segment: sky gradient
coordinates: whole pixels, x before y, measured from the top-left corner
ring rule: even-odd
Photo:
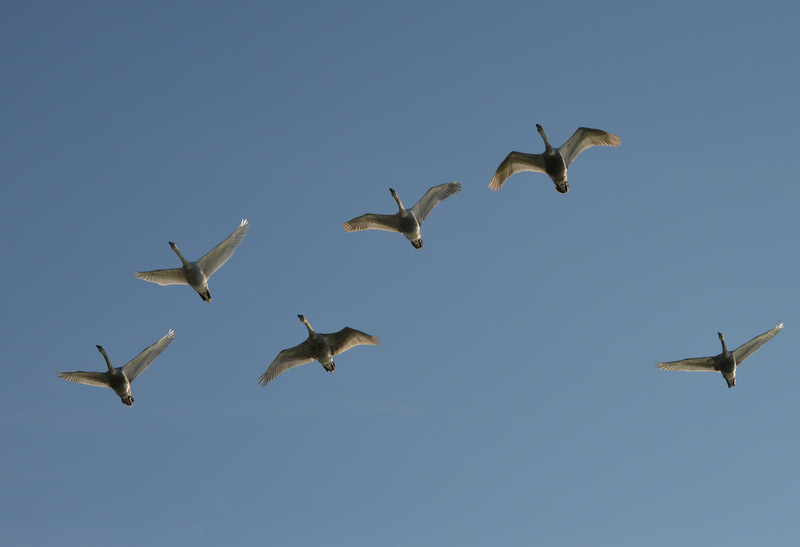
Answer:
[[[0,5],[0,123],[3,284],[0,407],[0,543],[4,545],[534,545],[791,545],[800,540],[797,388],[798,298],[798,72],[795,68],[800,7],[790,3],[675,2],[456,3],[292,2],[49,3],[9,1]],[[515,174],[497,194],[487,188],[495,169],[509,151],[543,152],[536,122],[558,146],[581,125],[620,135],[621,147],[590,147],[569,167],[570,192],[561,196],[543,173]],[[280,351],[306,339],[298,313],[323,333],[349,326],[381,337],[381,345],[356,347],[337,357],[334,375],[315,363],[292,369],[262,389],[256,380]],[[252,226],[233,256],[210,280],[211,304],[185,286],[162,287],[136,279],[133,271],[180,266],[167,241],[175,241],[187,257],[198,258],[231,233],[245,217]],[[422,227],[424,247],[417,252],[402,235],[376,231],[344,233],[342,223],[363,213],[395,213],[390,186],[409,207],[431,186],[458,180],[464,189],[437,206]],[[64,382],[55,371],[104,370],[98,343],[119,367],[173,328],[176,339],[133,384],[134,406],[124,407],[111,390]],[[659,371],[654,362],[718,354],[718,330],[733,348],[782,322],[786,328],[738,369],[736,388],[728,389],[721,375]]]

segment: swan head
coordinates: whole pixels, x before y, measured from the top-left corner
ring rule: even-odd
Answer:
[[[537,123],[536,126],[538,132],[542,133],[543,131],[543,129],[541,125]]]
[[[297,316],[299,320],[304,321],[305,321],[305,317],[303,315],[299,314]]]
[[[397,196],[397,195],[396,191],[392,188],[390,188],[390,192],[392,196],[396,198]]]

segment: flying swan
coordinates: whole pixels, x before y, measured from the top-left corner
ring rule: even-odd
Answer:
[[[742,362],[759,349],[768,341],[778,334],[783,327],[782,322],[774,328],[758,336],[731,352],[727,349],[723,333],[717,333],[722,346],[722,353],[712,357],[690,358],[677,361],[656,363],[657,367],[666,370],[699,371],[720,371],[727,382],[729,388],[736,385],[736,369]]]
[[[308,330],[308,339],[294,347],[282,350],[264,373],[258,380],[260,385],[265,386],[283,372],[294,367],[312,362],[316,360],[329,372],[333,372],[336,366],[331,358],[357,345],[379,345],[380,337],[369,335],[361,331],[346,327],[336,333],[326,334],[315,332],[303,315],[296,316],[302,321]]]
[[[535,124],[543,140],[546,148],[543,154],[532,154],[513,151],[508,155],[498,167],[489,186],[492,190],[499,191],[508,178],[521,171],[530,171],[546,173],[553,181],[558,192],[566,193],[569,188],[567,177],[567,168],[584,149],[598,145],[607,145],[616,147],[621,143],[621,139],[617,136],[602,130],[583,127],[578,128],[569,140],[556,150],[550,144],[541,125]]]
[[[108,372],[87,372],[83,371],[69,372],[58,372],[58,377],[70,381],[95,386],[108,387],[114,390],[124,404],[131,407],[134,401],[131,392],[131,384],[153,361],[170,343],[174,337],[174,331],[170,330],[166,335],[154,344],[148,347],[124,366],[117,368],[113,367],[103,347],[99,345],[96,346],[105,359],[108,368]]]
[[[175,243],[169,242],[170,247],[178,256],[182,263],[182,268],[161,269],[149,271],[135,272],[137,278],[164,286],[176,284],[188,284],[198,293],[204,301],[210,302],[211,297],[208,285],[208,278],[220,268],[232,255],[243,239],[249,227],[248,221],[244,219],[236,230],[227,238],[200,259],[194,262],[187,261],[181,253]]]
[[[369,229],[375,229],[402,233],[417,250],[423,246],[421,235],[421,225],[436,205],[443,200],[461,190],[461,184],[457,182],[451,182],[431,187],[419,201],[410,209],[405,209],[395,190],[390,187],[390,192],[399,207],[399,212],[393,215],[383,214],[366,214],[352,219],[344,223],[343,227],[346,232],[359,231]]]

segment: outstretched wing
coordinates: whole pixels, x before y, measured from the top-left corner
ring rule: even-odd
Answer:
[[[691,371],[718,371],[713,357],[702,357],[700,358],[690,358],[677,361],[656,363],[656,366],[661,369],[668,370]]]
[[[305,341],[300,344],[292,348],[282,350],[275,359],[269,366],[265,372],[258,380],[259,385],[265,386],[279,375],[289,369],[298,366],[309,363],[315,360],[308,343]]]
[[[78,371],[74,372],[58,372],[58,376],[63,379],[70,381],[94,386],[109,387],[109,384],[107,378],[107,373],[97,372],[91,372]]]
[[[751,355],[760,348],[768,341],[778,334],[783,327],[782,321],[781,323],[769,331],[754,338],[733,351],[733,354],[737,363],[740,364]]]
[[[499,165],[489,186],[491,190],[499,191],[502,186],[512,175],[523,171],[546,172],[542,154],[531,154],[514,151],[512,151]]]
[[[188,284],[181,268],[173,268],[171,269],[163,269],[139,272],[134,272],[137,278],[164,286],[178,284]]]
[[[579,127],[573,135],[558,149],[567,167],[584,149],[598,145],[605,145],[617,147],[621,143],[621,139],[617,136],[602,130],[583,127]]]
[[[234,253],[234,252],[243,239],[249,227],[248,221],[243,219],[239,227],[228,237],[196,262],[206,276],[209,277],[221,267]]]
[[[336,333],[326,334],[324,336],[331,350],[333,356],[337,355],[357,345],[380,345],[380,337],[369,335],[361,331],[346,327]]]
[[[130,382],[133,382],[135,378],[139,376],[153,361],[170,343],[174,338],[174,331],[170,329],[168,333],[158,341],[145,349],[133,359],[125,365],[121,369]]]
[[[376,214],[365,214],[352,219],[344,223],[343,227],[346,232],[360,231],[362,230],[373,229],[396,232],[400,232],[399,225],[396,215]]]
[[[462,187],[459,182],[450,182],[439,185],[430,188],[417,203],[413,206],[411,210],[421,224],[430,213],[435,206],[443,200],[460,191]]]

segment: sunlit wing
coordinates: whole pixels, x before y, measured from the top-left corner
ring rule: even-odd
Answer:
[[[396,232],[400,232],[399,226],[396,215],[376,214],[365,214],[344,223],[343,227],[346,232],[360,231],[362,230],[373,229]]]
[[[418,202],[413,206],[411,210],[414,214],[421,224],[436,205],[448,197],[460,191],[461,191],[461,184],[457,182],[451,182],[435,186],[430,188]]]
[[[347,327],[337,332],[324,335],[327,342],[331,350],[331,354],[335,356],[357,345],[379,345],[380,341],[379,337],[366,334],[366,333]]]
[[[677,361],[656,363],[656,367],[666,370],[693,371],[717,371],[714,358],[710,357],[704,357],[700,358],[690,358]]]
[[[170,269],[163,269],[139,272],[134,272],[137,278],[164,286],[178,284],[187,284],[187,282],[183,272],[180,268],[172,268]]]
[[[733,351],[734,356],[737,364],[741,364],[746,359],[756,351],[761,348],[764,344],[778,334],[783,327],[782,321],[781,323],[769,331],[754,338]]]
[[[583,127],[579,127],[576,131],[558,150],[567,166],[585,149],[594,146],[601,145],[605,145],[617,147],[621,143],[621,139],[617,136],[602,130]]]
[[[281,374],[287,370],[294,367],[309,363],[315,360],[315,359],[306,340],[300,344],[292,348],[282,350],[275,359],[269,366],[265,372],[258,380],[260,385],[265,386]]]
[[[523,171],[546,172],[542,154],[531,154],[513,151],[499,165],[489,186],[492,190],[499,191],[508,178],[517,173]]]
[[[174,338],[174,331],[170,330],[166,335],[154,344],[148,347],[128,363],[122,367],[122,369],[130,383],[143,372],[153,361],[170,343]]]
[[[249,227],[248,221],[243,219],[239,227],[228,237],[196,262],[206,276],[209,277],[221,267],[234,253],[234,252],[243,239]]]
[[[94,386],[109,387],[108,379],[108,374],[103,372],[91,372],[77,371],[75,372],[58,372],[58,376],[63,379],[70,381]]]

